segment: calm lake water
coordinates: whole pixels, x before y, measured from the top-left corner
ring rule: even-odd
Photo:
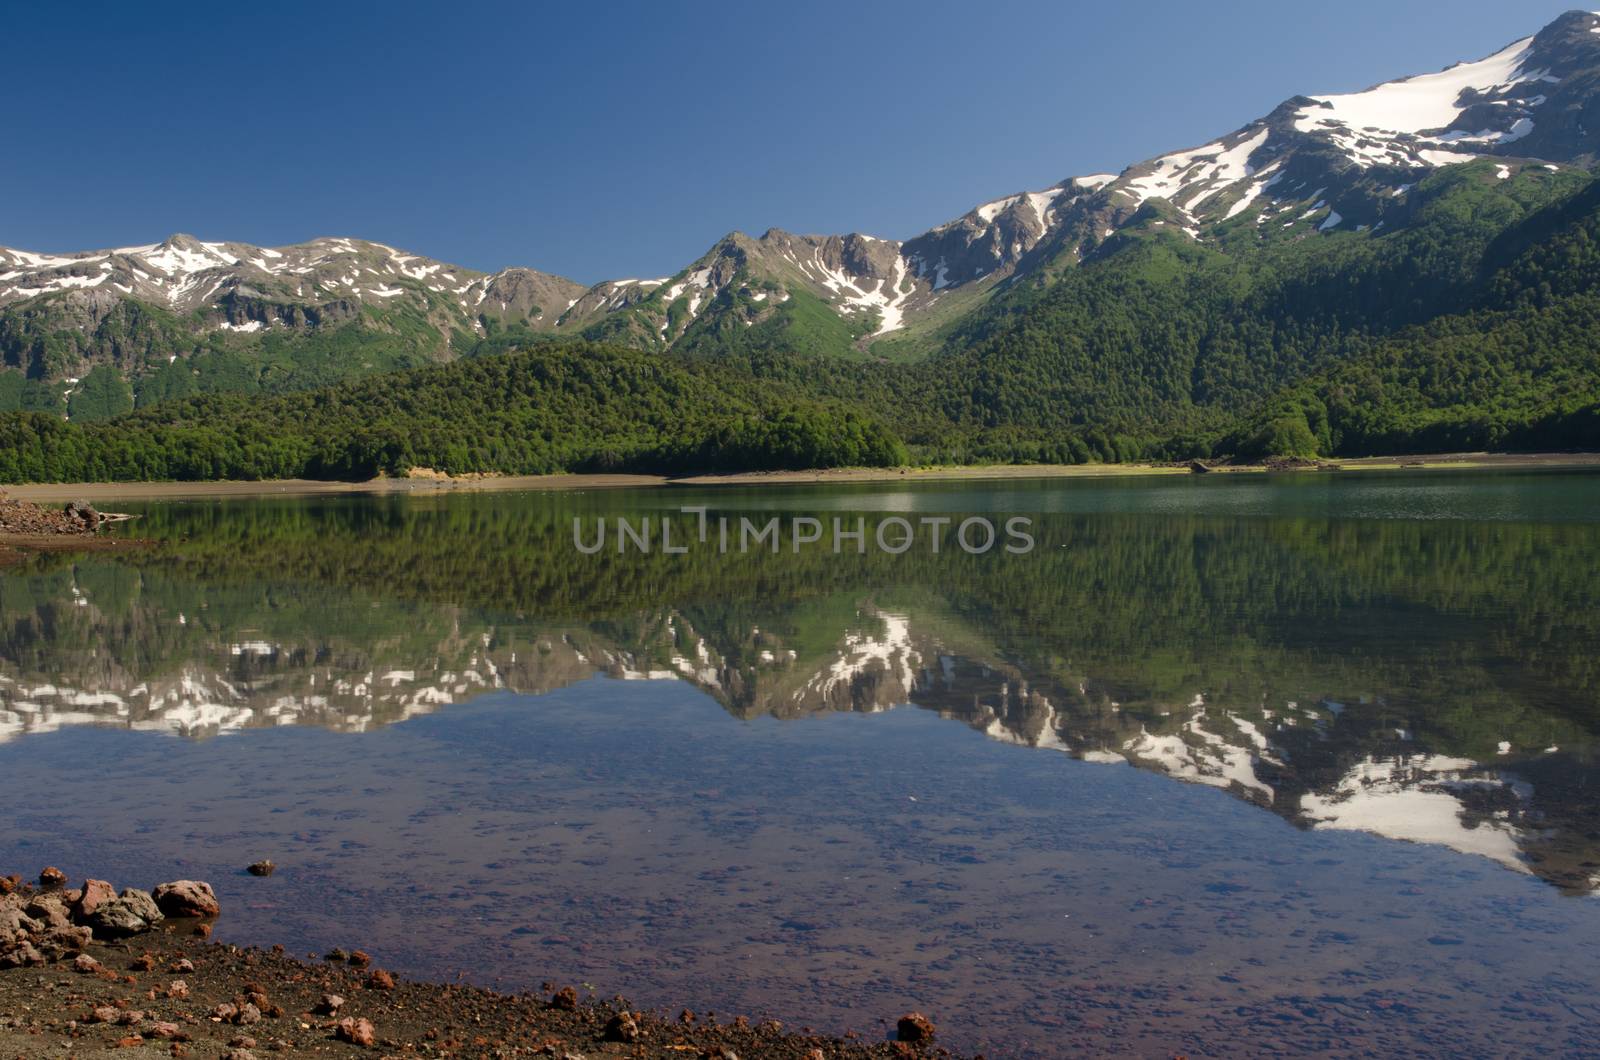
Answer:
[[[129,531],[160,544],[127,556],[42,557],[0,575],[0,770],[6,794],[0,869],[33,872],[46,863],[144,886],[179,874],[212,880],[224,899],[220,939],[313,951],[359,945],[397,972],[531,990],[549,978],[655,1006],[745,1014],[875,1037],[911,1007],[932,1013],[947,1045],[997,1056],[1269,1054],[1285,1050],[1572,1055],[1600,1053],[1600,766],[1600,474],[1428,472],[1378,475],[1065,481],[146,503]],[[896,518],[1030,518],[1031,552],[973,554],[920,537],[905,553],[791,545],[789,522]],[[718,551],[716,526],[780,519],[780,550]],[[655,528],[652,551],[616,551],[616,518]],[[574,547],[573,520],[588,544],[604,518],[613,534],[593,556]],[[265,856],[280,869],[261,881],[239,870]],[[687,553],[660,551],[661,518]]]

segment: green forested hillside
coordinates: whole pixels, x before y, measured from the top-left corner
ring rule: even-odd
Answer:
[[[0,479],[358,477],[420,465],[454,473],[625,469],[764,468],[927,461],[1103,461],[1200,456],[1351,455],[1477,449],[1600,448],[1600,183],[1573,171],[1530,166],[1510,178],[1489,161],[1440,169],[1411,193],[1408,222],[1391,232],[1310,233],[1271,229],[1242,213],[1217,241],[1198,242],[1183,232],[1172,207],[1156,201],[1085,260],[1047,284],[1019,284],[956,327],[937,354],[907,365],[832,355],[827,330],[842,324],[798,291],[781,312],[752,327],[706,317],[671,354],[543,337],[513,327],[473,339],[464,360],[263,398],[242,393],[208,393],[140,406],[109,368],[77,381],[70,424],[23,382],[0,373],[0,403],[21,411],[0,417]],[[411,363],[399,322],[391,322],[398,346],[371,345],[392,369]],[[313,372],[318,359],[297,356],[296,371]],[[361,351],[326,349],[328,364]]]
[[[328,388],[265,399],[225,393],[172,402],[105,422],[80,424],[33,412],[0,417],[0,481],[255,479],[289,477],[361,479],[421,466],[452,473],[499,472],[532,474],[582,470],[669,470],[709,466],[733,470],[841,465],[893,465],[908,459],[903,445],[878,420],[857,408],[807,399],[779,388],[756,388],[636,351],[574,343],[386,375]]]

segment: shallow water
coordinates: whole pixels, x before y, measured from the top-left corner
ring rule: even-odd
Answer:
[[[225,898],[220,938],[314,950],[359,944],[396,971],[530,989],[551,978],[649,1004],[765,1016],[876,1036],[907,1007],[932,1012],[950,1045],[1008,1056],[1100,1052],[1215,1055],[1302,1049],[1595,1053],[1600,811],[1592,797],[1600,636],[1600,474],[1460,473],[1339,476],[358,498],[148,504],[134,530],[164,545],[133,556],[42,559],[0,578],[0,764],[9,798],[0,865],[32,872],[45,863],[145,885],[178,874],[211,879]],[[822,550],[581,555],[571,521],[670,515],[686,504],[737,517],[1030,516],[1036,547],[1026,555]],[[281,867],[266,881],[238,873],[261,856]]]

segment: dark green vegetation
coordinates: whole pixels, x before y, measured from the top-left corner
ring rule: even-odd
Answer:
[[[444,365],[264,399],[238,394],[221,394],[167,403],[107,422],[83,424],[29,412],[0,419],[0,480],[189,480],[299,477],[361,479],[420,466],[455,473],[499,471],[526,474],[581,470],[775,469],[841,465],[895,465],[908,458],[904,446],[879,422],[853,407],[783,397],[758,386],[731,387],[724,376],[636,351],[578,343]]]
[[[1440,169],[1410,192],[1396,224],[1382,231],[1317,234],[1310,225],[1262,224],[1247,210],[1201,243],[1180,232],[1164,202],[1152,202],[1076,267],[1043,270],[951,324],[934,353],[907,365],[844,356],[860,334],[803,291],[752,327],[737,312],[702,315],[668,354],[631,352],[629,316],[617,314],[583,341],[551,340],[517,328],[461,340],[462,361],[396,372],[427,360],[425,319],[364,309],[353,323],[264,339],[249,359],[217,338],[152,372],[135,398],[110,367],[86,375],[68,397],[73,423],[62,423],[59,394],[14,372],[1,372],[0,447],[0,479],[353,477],[423,465],[452,473],[775,468],[904,462],[1084,462],[1203,456],[1328,456],[1486,449],[1600,448],[1600,184],[1579,172],[1526,165],[1506,179],[1487,161]],[[170,322],[158,311],[130,310],[106,321],[130,355],[165,360]],[[35,358],[52,356],[52,339],[34,336]],[[736,285],[720,298],[750,298]]]

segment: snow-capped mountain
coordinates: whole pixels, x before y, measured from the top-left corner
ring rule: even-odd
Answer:
[[[881,341],[928,334],[1023,277],[1041,282],[1114,246],[1113,236],[1129,228],[1167,227],[1200,242],[1237,248],[1240,231],[1297,238],[1391,231],[1410,222],[1410,190],[1432,171],[1488,157],[1497,161],[1491,178],[1510,179],[1529,169],[1588,166],[1599,154],[1591,127],[1600,121],[1600,14],[1576,11],[1480,60],[1346,94],[1297,96],[1256,121],[1208,143],[1132,165],[1120,173],[1072,177],[1043,190],[1007,195],[904,242],[862,235],[802,236],[773,229],[758,238],[732,233],[672,277],[607,281],[591,286],[519,267],[488,275],[360,239],[332,238],[276,249],[174,236],[159,244],[71,254],[0,251],[0,356],[39,379],[74,379],[95,363],[112,362],[129,377],[192,352],[209,335],[246,351],[267,332],[297,334],[360,320],[380,333],[404,330],[393,318],[405,314],[429,327],[426,355],[446,360],[477,339],[507,326],[626,342],[645,348],[692,347],[711,333],[762,326],[791,327],[803,303],[822,303],[841,324],[826,342],[863,351]],[[97,329],[128,301],[159,308],[178,320],[136,356]],[[28,361],[46,333],[81,337],[41,362]]]

